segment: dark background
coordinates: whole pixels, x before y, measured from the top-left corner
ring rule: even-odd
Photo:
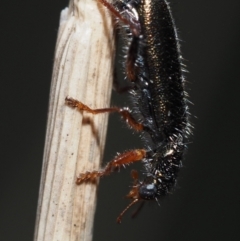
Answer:
[[[131,167],[102,180],[99,189],[99,198],[95,223],[94,241],[104,240],[109,241],[176,240],[181,241],[240,240],[239,218],[240,214],[240,192],[239,126],[240,116],[239,112],[240,68],[240,1],[209,1],[171,0],[171,6],[182,41],[182,51],[190,73],[186,75],[190,83],[188,87],[192,102],[191,111],[196,118],[192,118],[195,128],[184,164],[179,176],[178,185],[173,194],[163,199],[160,208],[154,203],[146,205],[138,217],[132,221],[130,217],[131,210],[125,216],[121,225],[115,223],[116,217],[129,201],[123,198],[128,191],[131,183],[130,173]],[[1,115],[0,134],[1,159],[0,166],[0,241],[24,240],[31,241],[33,236],[38,194],[48,106],[48,99],[54,51],[60,11],[68,4],[67,0],[18,1],[14,0],[1,2],[0,23],[1,27],[0,46]],[[110,126],[108,134],[105,161],[109,160],[119,151],[142,146],[139,141],[117,116],[110,119]],[[114,93],[112,104],[125,105],[126,99]]]

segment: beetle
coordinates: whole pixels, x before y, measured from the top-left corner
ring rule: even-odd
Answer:
[[[138,180],[138,173],[132,170],[132,176],[134,180],[134,184],[127,197],[133,200],[123,211],[116,220],[120,223],[123,215],[132,205],[142,200],[157,200],[161,197],[169,193],[172,188],[176,185],[177,176],[182,163],[183,156],[187,146],[186,141],[191,133],[192,127],[189,120],[188,96],[185,90],[185,80],[179,41],[178,35],[169,4],[166,0],[118,0],[112,4],[104,0],[97,0],[103,5],[121,22],[130,34],[130,42],[125,63],[126,69],[126,76],[133,86],[130,91],[133,107],[131,111],[128,107],[120,108],[116,107],[99,109],[93,109],[81,102],[72,98],[67,97],[66,102],[69,106],[94,114],[118,112],[128,124],[128,125],[137,131],[142,133],[143,148],[127,151],[118,155],[111,161],[106,166],[103,170],[94,171],[83,173],[77,178],[76,183],[79,184],[89,181],[94,181],[98,178],[109,174],[124,165],[140,161],[142,161],[145,169],[143,181]]]

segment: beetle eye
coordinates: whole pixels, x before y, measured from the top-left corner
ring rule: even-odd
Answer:
[[[155,199],[157,191],[157,190],[156,186],[152,183],[150,184],[145,184],[139,187],[139,195],[141,199],[149,200],[151,199]]]

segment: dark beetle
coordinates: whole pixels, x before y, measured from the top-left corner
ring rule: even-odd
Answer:
[[[113,5],[103,0],[98,0],[114,14],[131,34],[126,63],[126,73],[127,77],[132,83],[131,93],[133,104],[133,110],[131,111],[127,108],[116,108],[92,109],[80,102],[71,98],[66,99],[68,105],[95,114],[107,112],[119,112],[132,128],[138,131],[142,131],[143,135],[144,149],[131,150],[118,155],[115,159],[108,163],[104,170],[89,172],[82,174],[77,180],[77,185],[85,181],[94,181],[98,177],[108,174],[123,165],[138,161],[143,161],[145,168],[145,177],[143,181],[138,181],[138,176],[136,171],[131,173],[136,182],[127,197],[134,199],[129,206],[122,212],[118,218],[119,223],[123,215],[128,208],[140,200],[156,200],[161,196],[166,195],[171,189],[175,185],[178,172],[182,162],[184,152],[186,148],[186,141],[191,131],[191,126],[189,122],[189,113],[186,99],[187,95],[184,89],[185,82],[181,60],[180,47],[177,33],[175,25],[168,2],[164,0],[149,0],[117,1]]]

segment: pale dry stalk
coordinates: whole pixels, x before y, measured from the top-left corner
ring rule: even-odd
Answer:
[[[49,109],[44,156],[35,232],[34,241],[88,241],[92,240],[93,221],[96,203],[96,184],[84,184],[79,186],[75,185],[76,177],[82,172],[99,169],[101,158],[102,160],[108,118],[107,114],[94,115],[80,112],[65,105],[65,96],[73,97],[94,108],[108,107],[110,103],[110,98],[112,86],[112,82],[114,47],[113,40],[114,40],[112,18],[106,9],[94,0],[76,0],[70,2],[69,8],[62,10],[55,55],[49,105]]]

